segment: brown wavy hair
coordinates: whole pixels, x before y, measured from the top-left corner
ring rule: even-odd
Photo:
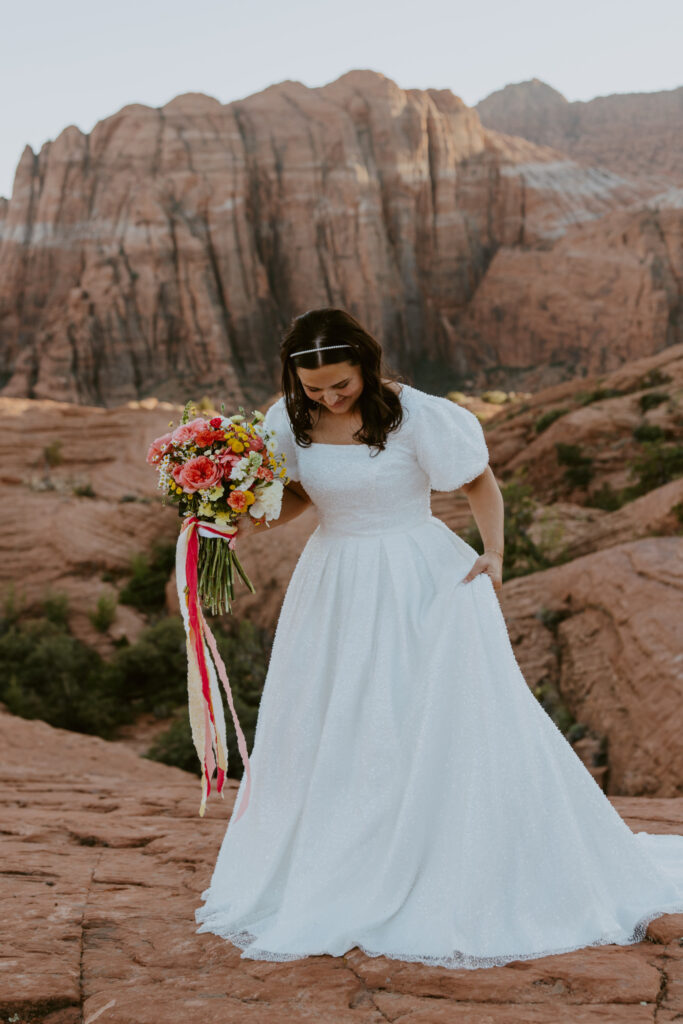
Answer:
[[[399,383],[404,382],[403,377],[386,366],[381,345],[352,315],[342,309],[324,307],[310,310],[296,317],[291,321],[282,338],[280,352],[282,364],[282,389],[288,414],[297,443],[302,447],[308,447],[313,441],[307,433],[313,426],[311,411],[318,404],[305,393],[295,368],[315,369],[320,366],[347,361],[362,368],[363,389],[357,402],[362,416],[362,425],[353,435],[355,440],[377,448],[376,454],[385,448],[388,433],[398,428],[404,418],[400,396],[383,382],[383,378]],[[317,350],[298,356],[292,354],[311,347]],[[332,344],[350,346],[327,349],[319,347]]]

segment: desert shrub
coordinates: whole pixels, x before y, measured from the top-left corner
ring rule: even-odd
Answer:
[[[622,507],[628,499],[628,496],[623,489],[615,490],[605,481],[600,488],[590,493],[586,498],[585,503],[587,506],[602,509],[606,511],[614,511]]]
[[[67,595],[62,592],[54,592],[50,590],[46,594],[41,603],[41,608],[42,616],[50,622],[63,629],[67,628],[69,612],[69,600]]]
[[[643,390],[648,388],[657,387],[671,382],[672,378],[660,369],[656,367],[649,371],[634,384],[634,390]]]
[[[133,644],[123,643],[108,662],[71,634],[65,622],[54,622],[43,616],[17,619],[7,598],[4,615],[0,623],[0,698],[14,715],[43,720],[51,725],[113,739],[120,724],[133,722],[141,712],[150,712],[160,717],[178,714],[171,735],[160,738],[155,759],[185,767],[197,761],[191,739],[187,709],[187,668],[184,630],[180,616],[167,617],[148,627]],[[211,626],[230,679],[235,706],[248,742],[251,746],[272,642],[270,634],[245,620],[225,626],[220,623]],[[227,700],[223,694],[228,740],[229,774],[241,777],[241,763]]]
[[[593,461],[591,457],[585,455],[579,445],[560,442],[555,444],[558,463],[566,467],[564,475],[565,480],[571,487],[586,487],[593,477]]]
[[[116,614],[116,608],[118,601],[116,595],[108,594],[102,594],[98,599],[97,605],[95,610],[89,613],[89,618],[95,629],[102,633],[106,633],[114,621]]]
[[[639,405],[642,412],[645,413],[654,408],[667,401],[669,397],[667,393],[663,392],[649,392],[639,396]]]
[[[567,413],[569,409],[563,408],[556,408],[548,410],[537,418],[534,424],[534,429],[537,435],[543,432],[549,427],[558,419]]]
[[[582,406],[586,406],[595,402],[615,397],[619,397],[627,393],[620,389],[599,387],[590,392],[579,392],[576,397],[578,403]]]
[[[61,448],[62,444],[61,440],[57,439],[43,448],[43,457],[48,466],[55,467],[59,465],[63,462],[63,456]]]
[[[93,733],[110,738],[120,716],[115,697],[104,684],[104,664],[99,655],[69,633],[65,626],[42,617],[10,625],[0,635],[0,660],[3,670],[0,680],[0,696],[11,713],[30,719],[40,719],[52,725],[80,732]]]
[[[645,422],[638,425],[633,431],[633,437],[637,442],[658,441],[664,439],[667,433],[660,425]]]
[[[132,558],[130,567],[131,577],[119,593],[119,601],[144,612],[152,612],[162,610],[165,604],[165,589],[175,563],[175,545],[167,543],[155,542],[148,554],[137,554]]]
[[[630,465],[631,475],[636,478],[636,482],[628,489],[630,498],[637,497],[665,484],[683,475],[683,445],[662,443],[657,441],[644,441],[643,446],[643,452],[632,461]]]
[[[96,494],[90,481],[79,483],[74,483],[72,487],[72,492],[75,496],[91,498],[95,498]]]
[[[108,666],[110,685],[120,703],[130,710],[129,719],[142,712],[152,712],[159,717],[167,717],[176,706],[187,699],[186,680],[187,668],[184,630],[180,616],[167,616],[142,631],[135,643],[123,646],[116,651]]]

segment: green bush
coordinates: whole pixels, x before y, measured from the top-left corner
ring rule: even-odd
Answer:
[[[565,415],[569,410],[562,407],[548,410],[537,418],[534,424],[534,429],[537,435],[543,432],[549,427],[558,419]]]
[[[614,511],[622,507],[628,499],[628,496],[624,490],[615,491],[610,484],[604,482],[600,488],[590,493],[585,500],[586,506],[602,509],[606,511]]]
[[[43,453],[44,459],[48,466],[53,467],[60,465],[63,461],[63,456],[61,448],[62,444],[61,440],[57,439],[43,448]]]
[[[555,444],[558,463],[566,467],[564,477],[566,482],[573,487],[586,487],[593,477],[593,458],[584,455],[579,445],[569,444],[560,442]]]
[[[134,607],[143,612],[157,612],[165,607],[165,589],[175,563],[175,544],[155,542],[149,554],[136,554],[131,561],[131,578],[121,590],[119,594],[119,602]]]
[[[581,406],[586,406],[595,402],[615,397],[619,397],[627,393],[620,389],[599,387],[590,392],[581,392],[577,394],[576,399]]]
[[[0,696],[11,713],[30,719],[38,718],[55,726],[80,732],[95,733],[110,739],[121,714],[115,695],[105,686],[105,666],[100,656],[66,631],[65,627],[45,618],[39,618],[7,627],[0,636],[0,662],[4,666],[0,683]]]
[[[645,441],[643,445],[643,453],[636,458],[630,465],[631,475],[636,478],[636,483],[629,488],[630,497],[637,497],[665,484],[683,475],[683,446],[675,444],[666,444],[655,441]]]
[[[643,390],[647,388],[657,387],[671,382],[672,378],[667,374],[658,368],[653,368],[635,383],[634,390]]]
[[[95,611],[89,612],[89,618],[95,629],[102,633],[106,633],[114,621],[116,614],[116,609],[118,600],[116,595],[103,594],[99,597]]]
[[[185,634],[180,616],[168,616],[143,630],[134,644],[125,645],[118,649],[109,664],[110,684],[121,704],[131,709],[134,716],[142,712],[152,712],[159,717],[165,717],[172,713],[173,709],[187,700],[187,672]]]
[[[198,770],[198,760],[191,740],[187,702],[187,668],[184,630],[180,616],[166,617],[143,631],[136,642],[118,647],[109,662],[71,634],[65,622],[53,622],[43,616],[31,619],[16,618],[12,596],[5,599],[4,617],[0,622],[0,662],[4,667],[0,680],[0,698],[14,715],[40,719],[54,726],[114,739],[119,725],[133,722],[141,712],[150,712],[159,717],[178,716],[172,727],[156,743],[149,756],[167,763]],[[227,670],[236,710],[249,747],[252,743],[272,640],[270,635],[247,621],[231,622],[227,625],[213,624],[212,629]],[[222,693],[228,741],[229,775],[240,779],[242,767],[226,696]]]
[[[41,606],[42,616],[50,622],[61,628],[66,629],[68,624],[69,608],[69,600],[67,595],[62,592],[58,592],[48,591],[42,602]]]
[[[645,413],[650,410],[667,401],[669,397],[665,392],[649,392],[639,396],[639,403],[641,411]]]
[[[72,493],[76,496],[91,498],[95,498],[96,494],[90,482],[74,484],[72,488]]]
[[[634,439],[639,442],[656,441],[663,440],[666,436],[666,431],[659,425],[646,422],[640,424],[634,429],[633,434]]]

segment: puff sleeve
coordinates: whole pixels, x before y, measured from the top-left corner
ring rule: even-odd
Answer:
[[[300,481],[297,454],[297,447],[295,438],[291,428],[283,395],[277,401],[272,404],[265,414],[263,424],[266,430],[273,433],[269,442],[269,449],[278,454],[283,454],[285,458],[287,476],[291,481]]]
[[[429,478],[431,489],[439,491],[452,491],[471,481],[482,473],[488,464],[489,454],[481,423],[473,413],[447,398],[413,391],[418,399],[413,418],[413,441],[415,454],[418,462]]]

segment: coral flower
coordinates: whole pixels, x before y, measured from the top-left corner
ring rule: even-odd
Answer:
[[[197,430],[194,436],[194,440],[199,447],[207,447],[215,442],[224,440],[225,436],[224,432],[206,428],[208,429]]]
[[[251,502],[248,501],[246,492],[241,490],[235,489],[229,495],[227,501],[231,508],[239,512],[245,511]]]
[[[160,462],[162,457],[172,450],[173,446],[172,441],[172,435],[170,432],[152,441],[147,454],[146,460],[148,464],[156,465]]]
[[[216,463],[204,456],[197,456],[182,465],[175,467],[172,474],[176,482],[188,493],[193,493],[198,490],[211,488],[220,482],[222,478],[222,469]]]
[[[207,429],[207,421],[201,417],[181,425],[174,430],[172,436],[173,442],[178,445],[190,440],[194,440],[198,432]]]

